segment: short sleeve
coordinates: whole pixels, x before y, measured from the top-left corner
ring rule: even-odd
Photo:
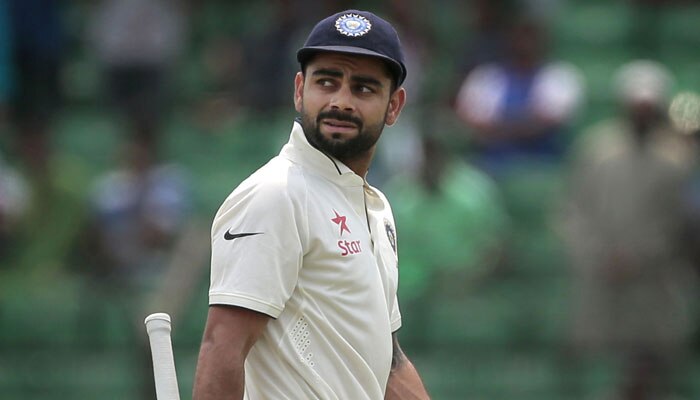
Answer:
[[[212,228],[211,284],[209,294],[209,303],[239,306],[263,313],[275,318],[279,316],[295,288],[303,256],[302,233],[304,226],[303,213],[286,176],[275,176],[273,180],[254,175],[255,179],[249,179],[236,189],[223,204],[216,216]]]
[[[390,317],[391,329],[392,332],[396,332],[402,325],[402,319],[399,307],[398,297],[396,295],[394,298],[393,305],[391,311]]]
[[[398,289],[400,273],[398,269],[399,262],[398,241],[398,233],[396,229],[396,224],[391,206],[384,193],[377,190],[378,194],[386,206],[386,214],[385,218],[390,222],[390,226],[395,228],[389,230],[393,232],[393,243],[396,260],[396,265],[392,267],[396,269],[396,282],[394,286],[393,300],[390,307],[390,317],[391,331],[396,332],[402,325],[402,318],[400,310],[398,295]]]

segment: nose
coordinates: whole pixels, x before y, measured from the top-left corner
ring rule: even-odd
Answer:
[[[346,84],[342,84],[339,88],[333,95],[330,102],[330,107],[333,109],[345,111],[353,111],[354,109],[353,98],[351,88]]]

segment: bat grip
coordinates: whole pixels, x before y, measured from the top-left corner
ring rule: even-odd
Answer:
[[[179,394],[171,338],[171,323],[169,315],[164,313],[156,313],[148,316],[145,320],[146,329],[148,333],[153,363],[153,368],[157,399],[160,400],[179,400]]]

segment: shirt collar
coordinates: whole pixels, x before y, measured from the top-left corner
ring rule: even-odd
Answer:
[[[281,149],[280,156],[310,169],[316,173],[326,178],[344,186],[362,186],[366,183],[363,178],[356,174],[348,167],[340,161],[333,157],[315,148],[309,143],[299,122],[295,120],[293,126],[288,143]]]

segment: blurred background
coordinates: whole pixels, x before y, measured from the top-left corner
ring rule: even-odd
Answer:
[[[295,53],[316,21],[345,8],[369,9],[391,21],[400,33],[407,57],[409,101],[398,124],[385,130],[368,181],[383,190],[392,202],[398,231],[403,322],[399,337],[435,399],[694,399],[700,398],[700,331],[696,281],[700,258],[700,175],[697,162],[700,121],[700,4],[691,0],[432,0],[335,1],[0,0],[0,396],[4,399],[155,399],[143,317],[154,311],[168,311],[174,319],[173,338],[182,398],[190,398],[194,370],[207,310],[209,225],[220,203],[240,181],[274,155],[287,140],[294,113],[292,99]]]

